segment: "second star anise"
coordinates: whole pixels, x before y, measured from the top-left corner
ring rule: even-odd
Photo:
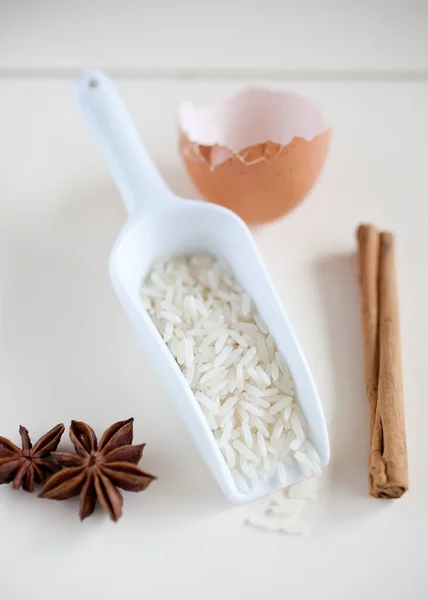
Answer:
[[[17,490],[21,487],[26,491],[31,492],[34,490],[34,484],[40,484],[44,483],[49,475],[60,469],[60,467],[51,457],[52,450],[56,450],[64,430],[64,424],[59,424],[47,433],[33,446],[27,429],[21,425],[19,431],[21,437],[22,449],[19,448],[9,440],[0,436],[0,484],[12,483],[12,487]]]
[[[93,429],[83,422],[72,421],[70,428],[70,438],[77,453],[59,452],[53,453],[54,460],[64,468],[49,480],[40,494],[41,497],[59,500],[63,500],[80,494],[80,519],[84,519],[93,513],[97,500],[113,521],[117,521],[121,517],[123,500],[118,488],[128,491],[136,492],[145,490],[156,477],[144,472],[137,465],[141,458],[145,444],[133,445],[133,418],[113,424],[104,434],[99,443]]]

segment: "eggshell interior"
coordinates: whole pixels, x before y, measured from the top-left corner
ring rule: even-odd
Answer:
[[[188,171],[201,193],[209,200],[230,208],[239,214],[249,223],[259,223],[277,218],[292,209],[309,192],[323,165],[330,141],[330,131],[318,109],[306,99],[296,94],[256,89],[242,93],[225,102],[204,108],[197,108],[190,102],[183,103],[179,111],[180,149]]]

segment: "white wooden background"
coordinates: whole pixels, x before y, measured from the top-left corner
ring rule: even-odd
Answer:
[[[111,68],[116,72],[149,73],[155,77],[158,73],[189,72],[200,74],[259,70],[267,76],[270,71],[290,71],[314,74],[318,72],[425,74],[428,68],[427,26],[428,22],[428,3],[423,0],[358,0],[301,0],[297,1],[283,0],[184,0],[179,2],[165,0],[1,0],[0,45],[0,67],[5,70],[53,70],[74,69],[89,65]]]
[[[80,599],[129,597],[155,599],[258,599],[265,596],[330,599],[427,599],[426,567],[428,474],[426,469],[428,405],[426,398],[427,283],[428,9],[428,1],[272,0],[187,1],[156,0],[0,0],[0,434],[15,439],[21,421],[37,436],[59,421],[87,420],[100,432],[115,420],[136,416],[136,439],[148,442],[143,465],[160,477],[145,495],[126,495],[124,519],[116,526],[98,514],[80,526],[75,502],[51,503],[0,488],[0,598]],[[196,195],[176,152],[176,111],[181,99],[207,103],[255,83],[303,92],[321,107],[334,129],[332,149],[319,183],[301,207],[288,217],[255,231],[255,237],[314,374],[327,414],[335,419],[331,427],[332,458],[323,512],[314,534],[307,539],[259,533],[241,525],[249,508],[228,506],[213,483],[117,303],[107,273],[108,253],[126,217],[121,202],[70,95],[70,78],[82,66],[104,67],[114,78],[162,174],[177,194]],[[367,497],[366,478],[368,412],[364,392],[358,297],[353,258],[355,225],[364,220],[397,231],[411,492],[397,503],[380,503]]]

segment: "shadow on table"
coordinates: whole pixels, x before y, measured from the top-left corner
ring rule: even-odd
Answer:
[[[319,287],[326,328],[326,351],[329,355],[334,385],[334,393],[333,404],[334,408],[333,421],[330,427],[331,447],[331,463],[329,468],[331,501],[334,507],[336,519],[360,515],[388,505],[374,500],[368,496],[368,477],[369,417],[368,402],[366,397],[360,312],[360,302],[354,254],[339,254],[323,258],[315,264],[314,271]]]

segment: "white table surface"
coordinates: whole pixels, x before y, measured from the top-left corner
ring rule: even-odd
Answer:
[[[52,52],[64,22],[63,16],[49,28],[44,20],[32,30],[30,3],[23,2],[20,11],[8,1],[0,1],[0,11],[9,36],[2,39],[0,82],[0,434],[17,441],[19,423],[26,425],[35,440],[56,423],[79,419],[90,423],[99,434],[114,421],[135,416],[135,442],[148,442],[141,466],[160,477],[144,494],[125,494],[124,517],[114,525],[100,511],[80,525],[76,501],[51,502],[0,486],[0,597],[8,600],[116,598],[257,599],[267,596],[331,599],[427,598],[426,570],[428,473],[426,466],[428,406],[425,388],[428,292],[426,258],[428,254],[427,199],[428,82],[420,70],[427,67],[426,39],[418,35],[425,9],[392,22],[378,42],[380,50],[374,63],[391,81],[371,76],[368,61],[348,44],[337,62],[311,60],[318,52],[307,49],[304,72],[319,69],[365,69],[366,77],[326,81],[324,70],[318,77],[270,81],[262,72],[263,84],[305,93],[321,107],[334,128],[332,148],[322,177],[306,201],[289,217],[254,231],[256,240],[313,371],[331,426],[332,462],[324,476],[323,509],[312,535],[299,537],[260,532],[242,524],[250,508],[229,506],[209,475],[118,304],[108,279],[108,253],[125,219],[125,210],[70,96],[68,70],[89,63],[110,66],[117,75],[119,87],[162,174],[177,194],[197,196],[183,169],[176,150],[176,109],[183,98],[205,103],[255,83],[250,72],[284,66],[266,56],[260,64],[236,62],[241,74],[219,76],[227,63],[222,52],[201,79],[184,80],[178,72],[161,69],[185,65],[188,74],[205,63],[189,61],[184,51],[165,50],[149,75],[150,62],[132,63],[130,46],[117,58],[109,48],[107,33],[96,30],[100,45],[82,40],[82,52],[58,42],[58,52]],[[397,502],[378,502],[367,495],[368,406],[365,398],[355,258],[354,229],[363,220],[397,232],[410,481],[411,491]],[[414,25],[414,42],[400,64],[397,53],[385,54],[398,30],[410,42],[412,37],[405,18]],[[10,27],[32,32],[32,41],[14,42]],[[46,12],[55,2],[41,2],[40,17]],[[85,30],[81,14],[74,14],[74,21]],[[326,42],[322,54],[335,55]],[[106,27],[114,27],[110,12]],[[97,2],[87,3],[94,12]]]

